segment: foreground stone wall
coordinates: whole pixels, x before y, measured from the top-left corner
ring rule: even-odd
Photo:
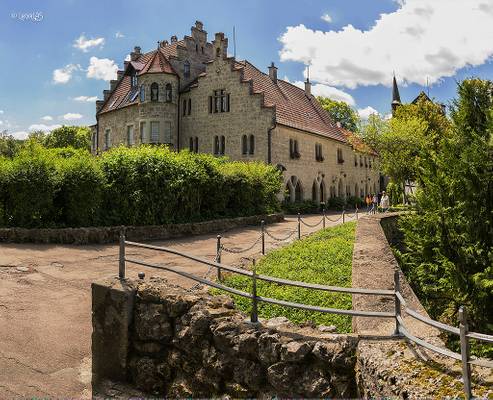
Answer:
[[[356,397],[354,371],[357,339],[350,335],[333,335],[309,328],[297,328],[281,320],[272,320],[259,324],[250,324],[246,316],[233,308],[231,300],[225,296],[211,296],[205,293],[194,294],[157,280],[121,283],[117,279],[93,285],[93,383],[97,392],[98,383],[106,378],[127,380],[146,393],[165,397],[206,397],[225,395],[236,397],[314,397]]]
[[[205,234],[215,232],[223,232],[235,228],[248,225],[260,225],[261,219],[269,223],[284,221],[284,214],[277,214],[242,217],[191,223],[149,226],[129,226],[125,228],[127,240],[138,241],[163,240],[184,236]],[[53,243],[68,244],[113,243],[118,242],[121,227],[117,226],[107,227],[67,228],[43,228],[37,229],[15,228],[0,228],[0,242],[25,243]]]

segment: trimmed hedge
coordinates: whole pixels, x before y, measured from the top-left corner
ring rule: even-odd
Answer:
[[[86,151],[69,148],[57,149],[47,149],[39,145],[33,145],[23,150],[12,159],[0,158],[0,225],[31,228],[36,227],[73,227],[107,225],[158,225],[172,223],[191,222],[219,218],[265,214],[278,211],[279,203],[276,196],[281,187],[281,175],[275,168],[261,163],[228,162],[225,158],[217,158],[210,155],[185,152],[176,153],[165,147],[145,146],[131,148],[117,147],[98,157],[93,157]]]

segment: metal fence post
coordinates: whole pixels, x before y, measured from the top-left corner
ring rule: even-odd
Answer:
[[[221,262],[221,235],[217,235],[216,257],[216,262],[220,264]],[[221,268],[217,268],[217,277],[218,281],[221,281],[222,279],[221,272]]]
[[[343,208],[342,215],[342,222],[344,225],[345,221],[345,211]]]
[[[252,281],[252,301],[251,322],[253,323],[257,323],[258,321],[257,297],[256,274],[256,263],[254,258],[253,260]]]
[[[261,222],[261,239],[262,251],[262,255],[265,255],[265,222],[263,219]]]
[[[125,237],[124,228],[121,228],[119,238],[119,278],[123,279],[125,276]]]
[[[471,378],[471,370],[469,362],[470,357],[470,353],[469,342],[467,337],[468,331],[467,315],[466,310],[464,306],[460,306],[458,313],[459,324],[460,338],[460,346],[462,362],[462,371],[464,390],[466,399],[472,399]]]
[[[301,237],[301,217],[299,212],[298,215],[298,225],[297,229],[298,235],[298,239],[302,238]]]
[[[396,336],[400,336],[400,333],[399,328],[400,324],[398,319],[401,315],[401,304],[400,300],[397,295],[398,292],[399,294],[401,290],[400,283],[400,275],[398,270],[394,270],[394,286],[395,296],[394,294],[395,302],[395,320],[396,324],[394,334]]]
[[[356,204],[355,216],[356,214],[356,220],[358,220],[359,209],[358,208]]]
[[[327,209],[323,208],[323,229],[327,228],[326,227],[326,210]]]

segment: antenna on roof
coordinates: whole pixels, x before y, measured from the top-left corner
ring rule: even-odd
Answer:
[[[310,79],[310,63],[308,63],[307,66],[307,76],[306,78],[308,83]]]
[[[233,43],[234,57],[236,60],[236,32],[234,24],[233,26]]]
[[[429,86],[428,75],[426,78],[427,95],[429,97],[430,95],[429,90]]]

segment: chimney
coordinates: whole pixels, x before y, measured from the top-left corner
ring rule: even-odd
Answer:
[[[174,35],[172,36],[171,37],[171,43],[176,43],[177,41],[177,37],[178,36]]]
[[[117,80],[119,80],[123,77],[124,73],[124,71],[120,70],[118,70],[117,73]]]
[[[109,98],[110,92],[110,90],[103,90],[104,101],[105,101]]]
[[[169,42],[166,40],[162,40],[164,41],[160,41],[160,47],[164,47],[168,46]]]
[[[110,80],[110,91],[113,91],[115,88],[118,82],[117,80]]]
[[[270,66],[268,68],[269,72],[269,76],[271,80],[275,83],[277,83],[277,69],[278,69],[274,64],[274,62],[272,62]]]
[[[311,96],[311,83],[308,78],[307,78],[305,82],[305,93],[307,96]]]
[[[124,70],[126,70],[128,66],[129,62],[130,61],[124,61]]]
[[[219,33],[215,33],[215,38],[213,42],[213,45],[215,49],[215,55],[217,58],[222,57],[226,57],[227,55],[228,40],[222,32],[217,32]]]
[[[203,24],[202,22],[197,20],[195,23],[195,28],[197,28],[199,30],[203,30]]]
[[[131,57],[131,61],[135,61],[140,57],[141,53],[141,48],[138,46],[136,46],[135,45],[133,53],[132,51],[130,55]]]

